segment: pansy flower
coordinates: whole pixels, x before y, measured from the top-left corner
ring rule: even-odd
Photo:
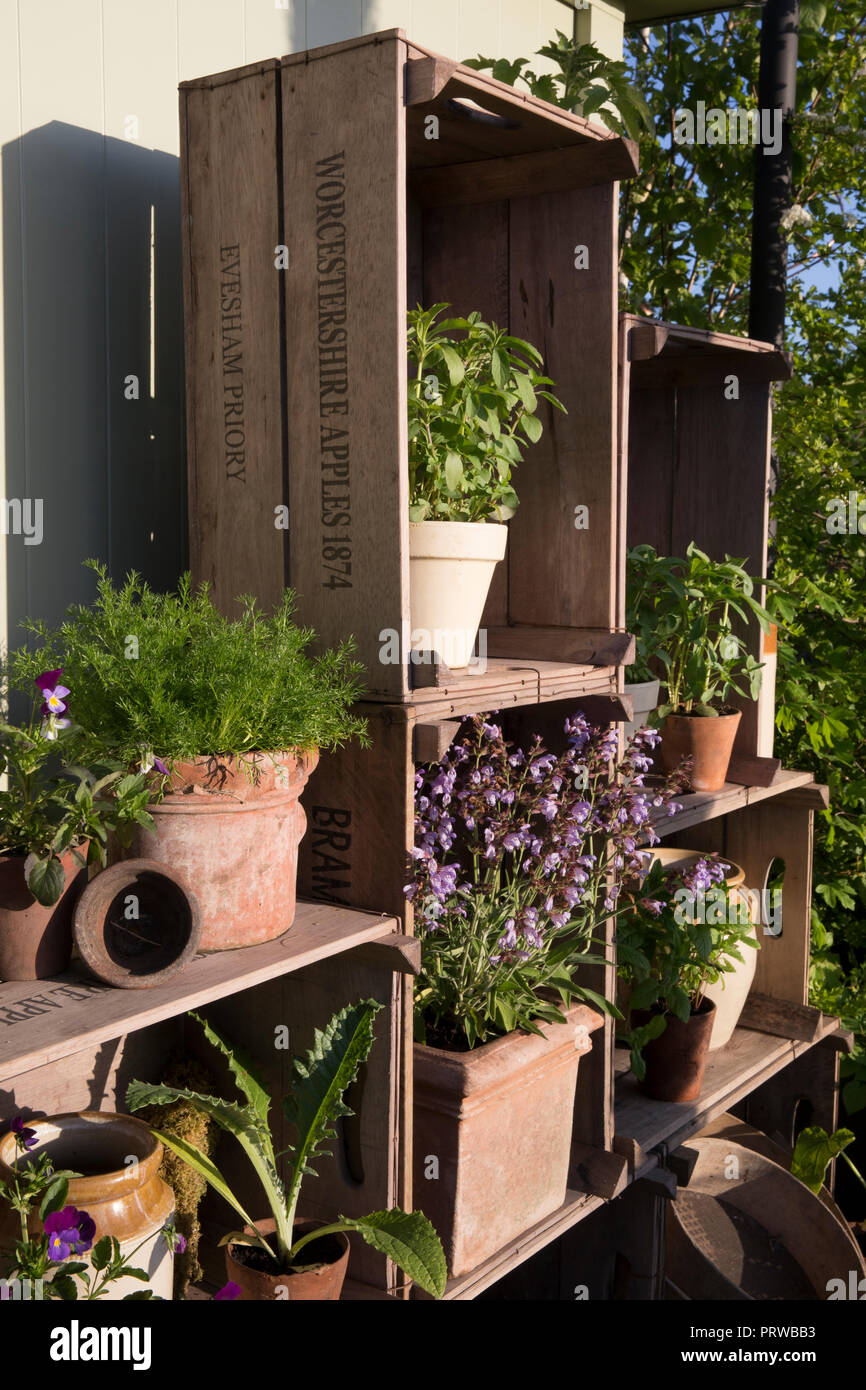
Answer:
[[[91,1248],[96,1228],[93,1220],[88,1213],[79,1210],[73,1206],[67,1206],[61,1210],[47,1215],[43,1224],[44,1231],[48,1238],[48,1256],[50,1261],[57,1263],[67,1260],[70,1255],[83,1253]]]
[[[43,673],[35,679],[35,683],[42,693],[43,699],[40,713],[46,718],[63,714],[67,707],[64,697],[70,695],[70,690],[59,683],[59,678],[62,674],[62,667]]]
[[[16,1145],[19,1149],[30,1150],[35,1147],[37,1142],[36,1131],[24,1125],[21,1115],[14,1117],[11,1123],[11,1129],[16,1138]]]

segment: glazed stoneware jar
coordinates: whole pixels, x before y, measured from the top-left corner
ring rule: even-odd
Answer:
[[[75,1112],[42,1119],[27,1119],[26,1126],[35,1132],[36,1142],[28,1157],[47,1151],[56,1169],[70,1169],[83,1175],[70,1180],[66,1203],[90,1214],[96,1226],[93,1244],[106,1235],[117,1238],[125,1256],[141,1246],[131,1263],[149,1273],[148,1285],[129,1277],[110,1284],[105,1298],[117,1301],[129,1293],[150,1289],[157,1298],[172,1299],[173,1257],[160,1231],[174,1217],[174,1194],[158,1172],[164,1148],[145,1123],[132,1117],[103,1112]],[[9,1132],[0,1139],[0,1177],[7,1177],[16,1156],[15,1136]],[[36,1214],[31,1221],[34,1233],[42,1229]]]

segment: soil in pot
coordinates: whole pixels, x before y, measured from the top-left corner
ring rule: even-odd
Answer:
[[[0,980],[25,981],[48,978],[68,969],[72,948],[72,920],[75,903],[86,882],[86,873],[69,850],[61,859],[66,885],[57,903],[45,907],[34,898],[27,885],[25,875],[26,855],[0,855]],[[86,853],[86,844],[80,852]]]
[[[671,773],[685,756],[693,760],[688,782],[692,790],[698,792],[712,792],[720,790],[724,785],[742,713],[726,706],[718,716],[707,716],[684,714],[669,714],[663,723],[661,749],[663,765],[666,772]]]
[[[226,1276],[241,1287],[241,1301],[338,1301],[343,1287],[349,1255],[349,1241],[345,1233],[331,1233],[307,1244],[299,1256],[299,1264],[291,1271],[274,1273],[274,1264],[260,1248],[233,1243],[226,1247]],[[257,1222],[257,1229],[267,1240],[270,1247],[275,1248],[273,1218]],[[297,1219],[294,1224],[295,1239],[324,1223]]]
[[[700,1096],[716,1009],[712,1002],[705,997],[686,1023],[668,1013],[664,1032],[645,1046],[643,1055],[646,1066],[646,1077],[638,1084],[641,1091],[655,1100],[680,1103],[694,1101]],[[642,1026],[650,1020],[651,1011],[635,1010],[632,1015],[634,1026]]]

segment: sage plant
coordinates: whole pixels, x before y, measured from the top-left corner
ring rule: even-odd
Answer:
[[[651,729],[638,729],[618,764],[616,728],[593,729],[580,711],[565,721],[566,749],[560,754],[548,752],[537,735],[526,750],[507,743],[499,725],[477,715],[439,763],[417,773],[413,877],[404,892],[414,902],[422,944],[422,969],[416,992],[416,1037],[446,1046],[471,1047],[516,1029],[539,1032],[538,1022],[563,1019],[559,1006],[581,998],[611,1013],[614,1006],[574,978],[579,966],[602,959],[590,953],[596,930],[615,912],[624,878],[640,872],[639,843],[656,844],[651,821],[665,807],[670,815],[677,809],[672,799],[682,782],[677,776],[650,790],[644,783],[659,735]]]

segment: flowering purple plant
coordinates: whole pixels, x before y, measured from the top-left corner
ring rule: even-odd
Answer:
[[[471,1046],[516,1028],[539,1032],[536,1021],[563,1018],[548,996],[552,990],[565,1004],[582,997],[610,1011],[612,1007],[592,991],[573,983],[576,966],[598,959],[587,954],[595,928],[615,911],[624,875],[639,869],[638,841],[654,843],[653,816],[676,809],[671,800],[680,783],[675,777],[658,790],[649,790],[644,782],[659,735],[649,728],[637,731],[612,777],[617,751],[617,729],[594,730],[580,711],[565,721],[565,749],[560,755],[546,750],[537,735],[525,751],[506,742],[499,726],[477,715],[439,763],[417,774],[413,878],[404,891],[414,904],[422,936],[422,971],[416,996],[418,1032],[445,1045]]]
[[[235,1300],[239,1298],[241,1293],[241,1286],[234,1281],[229,1281],[213,1295],[214,1301],[229,1300]]]
[[[48,1255],[51,1262],[58,1263],[66,1260],[73,1254],[82,1254],[91,1248],[96,1228],[93,1220],[88,1214],[71,1205],[47,1215],[43,1223],[44,1231],[48,1238]]]
[[[22,1117],[18,1115],[12,1119],[10,1128],[16,1139],[16,1147],[20,1150],[28,1151],[35,1147],[37,1142],[36,1131],[25,1125]]]
[[[631,1066],[639,1080],[646,1074],[642,1049],[665,1030],[668,1015],[686,1021],[701,1006],[706,986],[734,969],[733,961],[743,962],[741,948],[758,948],[745,900],[723,886],[730,866],[715,855],[707,855],[673,871],[657,861],[630,885],[628,910],[623,912],[617,928],[618,976],[630,986],[629,1003],[631,1011],[650,1010],[650,1020],[630,1028]]]

